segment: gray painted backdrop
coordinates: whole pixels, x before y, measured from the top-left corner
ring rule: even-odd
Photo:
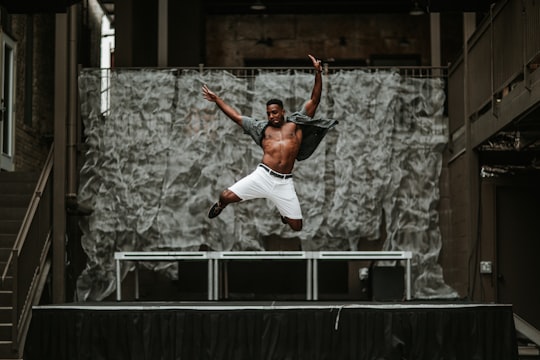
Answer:
[[[110,73],[110,108],[103,114],[101,96],[102,69],[87,69],[80,74],[79,84],[87,150],[81,172],[79,200],[94,209],[92,215],[81,220],[83,248],[88,256],[88,265],[77,281],[77,301],[101,300],[115,290],[113,253],[118,250],[198,250],[203,243],[215,250],[263,250],[262,237],[274,234],[284,238],[300,238],[303,250],[357,250],[358,241],[380,239],[382,225],[387,236],[383,250],[408,250],[413,252],[413,296],[417,298],[448,298],[457,296],[455,291],[445,284],[442,270],[437,262],[441,244],[437,207],[439,199],[439,178],[442,161],[442,151],[448,140],[447,119],[442,115],[445,98],[443,79],[405,77],[394,71],[345,70],[324,76],[323,98],[315,117],[339,119],[337,127],[332,129],[312,157],[295,165],[295,184],[304,214],[304,229],[297,234],[281,223],[277,210],[265,200],[254,200],[229,206],[217,219],[207,219],[207,212],[222,190],[252,171],[262,157],[262,151],[241,129],[218,110],[216,105],[203,99],[200,87],[205,83],[228,103],[244,114],[265,120],[265,101],[272,97],[282,98],[289,113],[299,109],[310,96],[314,78],[313,74],[301,72],[292,73],[264,72],[253,78],[237,77],[226,71],[210,70],[202,72],[172,69],[117,70]],[[175,264],[163,263],[150,265],[175,277]]]

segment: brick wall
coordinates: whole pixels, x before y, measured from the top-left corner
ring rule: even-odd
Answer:
[[[16,171],[40,171],[48,153],[50,145],[50,137],[53,131],[54,115],[54,42],[55,27],[54,14],[36,14],[32,15],[12,15],[12,33],[17,42],[16,65],[15,104],[15,144],[14,165]],[[27,61],[32,62],[32,67],[27,68]],[[28,43],[29,36],[33,39]]]
[[[210,16],[206,18],[207,66],[244,66],[244,59],[303,59],[309,52],[323,59],[361,59],[369,61],[371,55],[381,55],[412,54],[420,56],[422,65],[430,65],[430,23],[429,16],[414,17],[405,15],[389,14],[370,15],[364,14],[347,15],[258,15]],[[272,45],[256,44],[259,39],[272,38]],[[311,65],[306,61],[306,66]]]

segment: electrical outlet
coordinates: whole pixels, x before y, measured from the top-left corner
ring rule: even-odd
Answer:
[[[490,261],[481,261],[480,264],[480,273],[483,274],[492,274],[492,262]]]

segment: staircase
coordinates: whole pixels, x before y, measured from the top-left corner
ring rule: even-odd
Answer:
[[[540,359],[540,331],[523,319],[516,314],[514,314],[514,321],[516,330],[518,347],[519,359],[522,360],[529,360]]]
[[[34,191],[39,174],[35,173],[17,172],[0,172],[0,276],[2,276],[11,253]],[[19,357],[13,346],[13,290],[13,271],[10,266],[3,283],[0,281],[0,359],[18,359]]]

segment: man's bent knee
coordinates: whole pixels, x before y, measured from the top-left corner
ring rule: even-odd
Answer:
[[[227,204],[241,201],[241,198],[236,195],[235,193],[228,189],[225,189],[220,195],[220,202],[225,205]]]
[[[303,224],[302,223],[302,219],[291,219],[287,218],[287,222],[293,231],[301,231],[302,229]]]

